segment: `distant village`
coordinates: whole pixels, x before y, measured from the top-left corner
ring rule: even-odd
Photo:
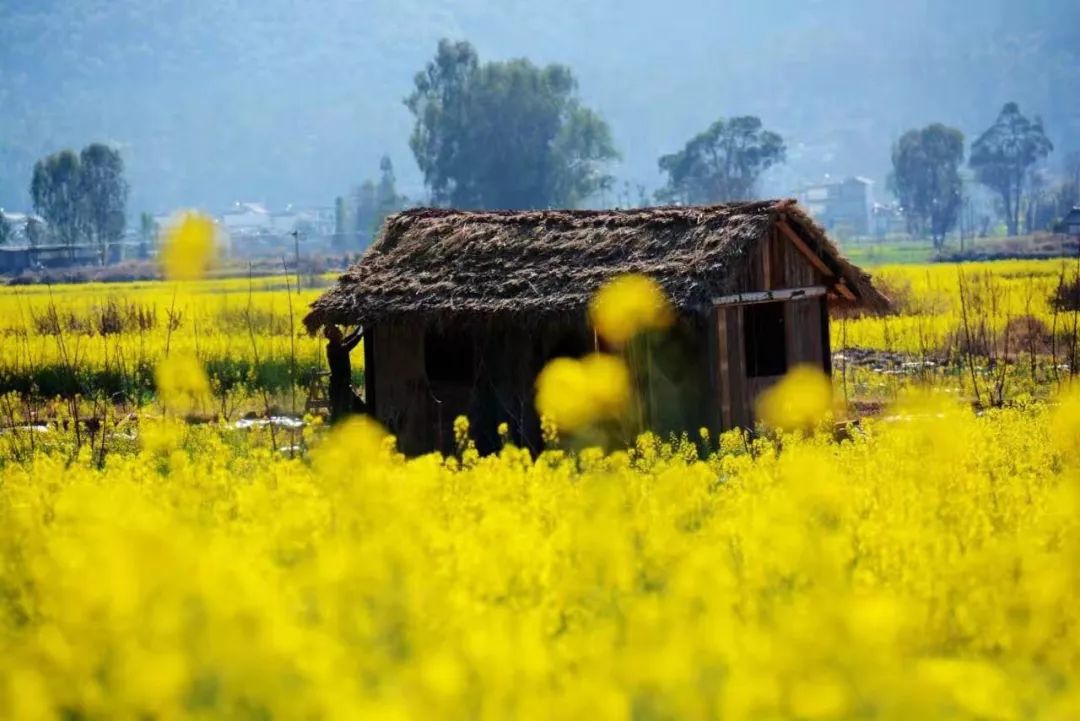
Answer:
[[[352,226],[332,207],[287,207],[271,210],[262,202],[240,201],[213,216],[221,230],[222,254],[225,258],[240,260],[287,257],[292,260],[296,244],[302,244],[304,255],[351,255],[361,252],[370,243],[371,233]],[[82,243],[71,246],[54,242],[37,242],[34,235],[51,238],[46,220],[32,213],[0,211],[0,215],[11,227],[11,235],[0,249],[0,273],[17,274],[27,270],[115,264],[130,261],[150,260],[155,256],[161,234],[176,220],[172,214],[144,214],[134,226],[127,229],[120,240],[103,244]]]
[[[232,260],[291,259],[298,246],[305,257],[353,256],[364,251],[372,241],[384,216],[408,206],[408,200],[392,193],[380,201],[373,186],[354,189],[349,196],[337,198],[334,206],[297,207],[290,205],[275,209],[256,201],[239,201],[213,215],[222,232],[222,256]],[[46,221],[35,214],[0,210],[0,215],[12,230],[7,242],[0,246],[0,273],[11,275],[34,269],[102,265],[153,259],[160,235],[176,219],[170,214],[143,214],[136,225],[130,223],[121,240],[102,245],[80,244],[75,246],[36,242],[33,235],[51,238]],[[910,237],[902,209],[898,203],[879,200],[873,180],[857,176],[836,180],[827,178],[790,193],[831,236],[842,242],[863,243]],[[981,213],[967,207],[959,219],[958,233],[972,237],[988,235],[991,210]],[[1076,210],[1057,231],[1080,237],[1080,210]]]
[[[213,215],[221,230],[222,252],[226,258],[243,261],[264,258],[292,258],[298,243],[304,256],[339,256],[360,254],[374,238],[383,217],[407,206],[407,200],[395,195],[379,204],[372,189],[356,189],[346,198],[338,198],[334,206],[269,208],[264,202],[240,201]],[[36,242],[31,235],[51,236],[45,220],[33,214],[11,212],[0,208],[0,215],[13,230],[10,239],[0,247],[0,273],[15,274],[34,269],[110,264],[133,260],[146,260],[156,256],[159,236],[175,219],[169,214],[145,215],[125,229],[122,240],[102,246],[87,244],[73,246]],[[825,230],[842,242],[868,242],[906,235],[905,217],[898,203],[877,201],[874,181],[860,176],[835,180],[828,178],[790,193]],[[987,233],[976,218],[960,216],[960,229],[974,235]]]

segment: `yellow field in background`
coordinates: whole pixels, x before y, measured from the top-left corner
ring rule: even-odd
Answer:
[[[37,392],[47,397],[70,388],[72,379],[80,393],[87,396],[105,391],[143,402],[152,394],[153,368],[167,355],[194,357],[207,367],[213,381],[232,385],[252,393],[267,386],[276,391],[286,390],[292,381],[303,387],[307,375],[324,367],[323,340],[308,336],[300,322],[308,305],[322,290],[308,288],[287,290],[284,276],[270,278],[105,284],[6,287],[0,293],[0,376],[11,389],[26,390],[35,383]],[[362,369],[362,354],[358,354],[353,365]],[[291,376],[295,359],[295,381]]]
[[[101,395],[140,404],[153,399],[153,369],[167,354],[193,357],[206,367],[216,395],[254,396],[266,390],[280,398],[295,387],[301,396],[312,373],[324,369],[323,340],[308,336],[299,322],[322,288],[287,289],[284,275],[269,278],[43,286],[11,286],[0,289],[0,381],[5,388],[46,398],[78,392],[85,396]],[[1032,349],[1049,358],[1052,345],[1059,362],[1067,356],[1067,344],[1076,318],[1073,312],[1055,312],[1049,301],[1063,273],[1068,279],[1075,275],[1075,261],[1047,260],[884,266],[874,270],[875,281],[895,299],[896,315],[833,320],[832,350],[855,348],[956,361],[959,347],[972,347],[997,357],[1022,356]],[[887,380],[874,376],[859,385],[873,396]],[[962,389],[972,383],[958,372],[944,381]],[[363,353],[354,353],[354,370],[361,372]],[[888,379],[890,397],[902,380]],[[965,300],[970,341],[964,331]],[[333,278],[317,279],[324,286]]]
[[[935,351],[950,344],[951,336],[963,331],[962,291],[968,306],[970,328],[985,323],[995,331],[1002,332],[1009,320],[1032,316],[1051,330],[1055,323],[1054,311],[1049,302],[1063,273],[1067,281],[1076,276],[1077,266],[1074,260],[1006,260],[957,264],[952,263],[881,266],[871,271],[875,283],[895,301],[898,314],[881,318],[869,317],[834,323],[832,327],[833,348],[856,347],[918,354]],[[1059,332],[1072,326],[1073,313],[1059,313],[1056,321]]]

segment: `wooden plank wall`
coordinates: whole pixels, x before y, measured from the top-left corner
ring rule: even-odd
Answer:
[[[713,377],[712,396],[722,428],[751,427],[754,421],[754,403],[757,395],[778,381],[779,377],[748,378],[746,374],[743,311],[741,305],[713,309],[710,317],[713,357],[709,359]],[[807,287],[829,282],[799,251],[789,239],[774,229],[750,258],[735,285],[734,293]],[[814,298],[788,302],[785,311],[785,326],[788,368],[801,363],[812,363],[830,372],[827,303],[826,298]]]
[[[753,422],[752,396],[747,377],[745,349],[745,333],[743,320],[743,307],[736,306],[726,309],[729,347],[729,366],[730,376],[729,385],[732,402],[731,427],[750,427]]]
[[[785,309],[785,324],[787,355],[787,362],[789,369],[801,364],[811,364],[821,367],[824,359],[821,316],[821,298],[812,298],[787,302]]]
[[[423,329],[416,324],[404,324],[382,325],[373,327],[374,388],[376,401],[375,416],[389,431],[397,436],[399,449],[407,454],[419,454],[432,448],[432,429],[428,419],[427,386],[424,366]]]

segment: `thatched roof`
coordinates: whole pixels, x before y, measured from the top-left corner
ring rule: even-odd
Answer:
[[[366,324],[400,316],[521,316],[581,311],[603,282],[623,273],[644,273],[660,282],[674,303],[685,312],[701,312],[710,307],[711,300],[728,292],[751,247],[766,236],[773,224],[782,219],[856,296],[856,303],[874,310],[886,310],[889,302],[874,289],[867,275],[843,259],[825,234],[792,200],[782,200],[725,205],[593,211],[460,211],[440,209],[413,209],[388,218],[380,236],[359,262],[341,276],[336,286],[316,300],[304,321],[311,333],[328,324]]]

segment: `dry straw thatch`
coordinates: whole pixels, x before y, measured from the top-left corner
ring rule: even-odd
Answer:
[[[750,251],[782,218],[855,294],[859,304],[873,310],[886,310],[889,302],[874,289],[867,275],[844,259],[822,230],[791,199],[723,205],[592,211],[461,211],[441,209],[414,209],[389,217],[380,236],[358,263],[341,276],[336,286],[315,301],[303,322],[311,333],[328,324],[350,325],[422,317],[434,320],[482,316],[528,318],[546,314],[579,312],[604,282],[623,273],[643,273],[658,281],[682,313],[707,312],[713,298],[730,292]]]

